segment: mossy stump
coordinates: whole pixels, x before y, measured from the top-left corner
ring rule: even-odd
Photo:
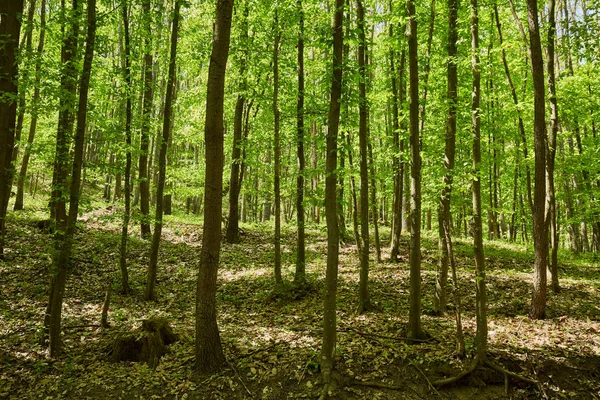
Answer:
[[[123,361],[142,362],[146,362],[152,369],[156,368],[161,358],[167,351],[167,346],[177,341],[178,337],[173,331],[166,319],[162,318],[155,318],[142,321],[141,331],[121,335],[115,339],[110,357],[113,362]]]

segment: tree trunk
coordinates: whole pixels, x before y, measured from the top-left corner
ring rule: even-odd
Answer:
[[[403,186],[402,153],[400,149],[399,114],[399,108],[402,107],[402,101],[399,97],[397,86],[397,77],[395,65],[395,54],[393,46],[390,46],[390,71],[392,98],[392,130],[394,150],[395,154],[393,160],[394,182],[393,211],[390,250],[390,260],[394,262],[398,260],[400,239],[402,228],[402,200]],[[389,34],[391,40],[394,36],[393,23],[389,24]],[[401,82],[403,75],[403,65],[400,66],[401,71],[399,75]],[[392,12],[392,3],[390,0],[390,15]],[[404,50],[402,53],[402,62],[404,59]]]
[[[233,140],[232,147],[232,162],[230,171],[229,188],[229,202],[227,230],[225,234],[225,240],[229,243],[238,243],[240,239],[239,236],[239,197],[241,186],[241,171],[242,137],[246,104],[246,92],[247,88],[246,67],[248,56],[248,18],[249,10],[247,5],[244,5],[243,18],[241,25],[242,28],[239,39],[242,52],[239,61],[239,73],[241,80],[239,84],[239,93],[236,102],[234,118]]]
[[[52,290],[51,305],[51,310],[49,318],[49,351],[52,358],[60,355],[62,345],[60,337],[61,329],[61,317],[62,305],[72,249],[74,232],[77,219],[80,194],[81,176],[85,138],[88,95],[94,48],[96,28],[96,0],[87,0],[87,34],[84,60],[79,87],[79,100],[77,110],[77,125],[75,133],[70,191],[70,199],[69,214],[65,224],[59,227],[55,239],[55,249],[52,268],[56,274]],[[79,20],[79,6],[75,0],[72,7],[75,12],[74,21]],[[77,28],[72,30],[76,32]]]
[[[142,237],[149,238],[151,234],[149,210],[150,208],[150,192],[149,159],[149,137],[152,124],[151,123],[154,93],[152,34],[150,0],[143,0],[142,3],[144,36],[144,57],[143,72],[144,76],[143,81],[144,86],[142,110],[143,113],[140,134],[140,152],[138,169],[140,201],[140,210],[142,215],[141,226],[141,233]]]
[[[233,0],[217,0],[212,49],[207,84],[207,95],[205,125],[205,144],[206,170],[204,199],[204,219],[202,245],[196,292],[196,338],[195,345],[196,369],[201,373],[211,373],[220,369],[225,361],[216,318],[216,283],[219,260],[221,232],[223,169],[224,165],[223,144],[224,139],[223,118],[223,110],[225,75],[229,48],[233,7]]]
[[[476,341],[477,355],[481,361],[486,358],[487,344],[487,300],[485,280],[485,263],[483,243],[481,188],[481,160],[480,103],[480,69],[479,46],[478,11],[478,0],[471,0],[471,55],[472,77],[472,105],[471,109],[472,135],[472,155],[473,163],[472,171],[473,175],[472,184],[473,224],[472,223],[473,235],[474,255],[476,275],[476,320],[477,326]]]
[[[55,221],[55,230],[54,245],[57,250],[53,255],[49,299],[43,326],[48,330],[50,342],[50,355],[60,354],[60,333],[61,311],[67,272],[68,252],[70,245],[66,240],[67,219],[66,208],[66,199],[69,193],[68,182],[68,169],[72,162],[70,155],[71,140],[73,125],[73,115],[71,111],[75,109],[76,95],[77,68],[75,57],[77,46],[77,39],[79,32],[79,0],[73,0],[71,12],[69,16],[71,24],[64,33],[61,54],[62,67],[61,74],[61,96],[59,102],[60,106],[56,139],[56,146],[52,185],[52,190],[50,202],[51,216]],[[61,9],[63,16],[67,17],[68,11],[63,1]],[[65,30],[64,25],[61,30]]]
[[[12,155],[14,146],[16,122],[16,113],[17,103],[15,99],[18,93],[18,71],[16,58],[21,25],[21,15],[23,11],[23,0],[12,0],[3,2],[2,15],[0,22],[0,34],[3,38],[3,45],[0,49],[2,60],[0,78],[0,92],[4,94],[0,100],[0,260],[4,259],[5,221],[11,190],[12,174]]]
[[[407,30],[409,54],[410,90],[410,135],[411,185],[410,220],[411,237],[410,242],[410,298],[408,332],[408,339],[413,340],[425,339],[425,333],[421,326],[421,256],[420,252],[421,232],[421,141],[419,131],[419,103],[418,80],[418,61],[417,22],[414,0],[407,0],[407,10],[408,26]]]
[[[437,313],[443,315],[446,309],[446,291],[448,274],[449,250],[452,246],[446,241],[450,236],[450,207],[455,159],[456,141],[456,134],[457,90],[458,85],[456,56],[458,36],[457,26],[458,12],[458,0],[450,0],[448,4],[448,35],[447,50],[448,54],[447,71],[447,89],[448,109],[446,119],[445,152],[444,165],[445,171],[438,212],[438,232],[439,236],[438,247],[440,256],[436,276],[436,290],[434,298],[434,306]]]
[[[305,88],[304,75],[304,14],[302,0],[297,0],[297,9],[299,14],[297,47],[298,77],[297,122],[297,130],[296,134],[298,167],[298,173],[296,183],[296,203],[297,225],[297,253],[295,279],[296,284],[305,282],[305,267],[306,263],[305,254],[305,230],[304,191],[305,156],[304,153],[304,92]]]
[[[29,73],[28,68],[23,68],[22,79],[20,83],[21,88],[18,91],[18,96],[17,119],[15,131],[15,143],[12,155],[12,165],[15,166],[20,148],[21,134],[22,134],[26,105],[26,96],[28,89]],[[33,22],[36,6],[36,0],[30,0],[27,15],[27,21],[25,25],[25,29],[26,31],[22,41],[19,46],[20,58],[19,63],[23,66],[29,65],[31,61],[32,43]]]
[[[156,205],[155,226],[151,246],[145,294],[145,300],[156,300],[155,289],[156,277],[157,273],[158,255],[162,229],[163,209],[163,199],[166,175],[166,162],[169,139],[170,135],[173,101],[175,86],[175,80],[178,28],[179,27],[181,0],[176,0],[174,10],[172,28],[170,57],[165,100],[164,115],[162,131],[162,137],[160,141],[160,151],[158,163],[158,177],[156,197],[157,197]]]
[[[548,136],[547,161],[547,169],[546,174],[548,219],[550,234],[550,240],[551,252],[549,260],[549,268],[551,275],[552,289],[554,293],[558,293],[560,289],[558,277],[558,243],[559,237],[557,224],[556,205],[554,176],[555,162],[558,128],[558,111],[555,78],[555,64],[554,66],[556,25],[555,16],[555,0],[548,0],[548,33],[547,56],[548,83],[550,102],[550,135]]]
[[[360,250],[359,304],[358,309],[359,314],[365,312],[372,308],[368,286],[370,244],[369,239],[369,182],[368,159],[368,134],[367,130],[368,106],[366,92],[366,82],[367,78],[365,56],[366,40],[364,18],[364,8],[361,0],[356,0],[357,11],[358,39],[359,91],[359,138],[360,160],[360,239],[361,243]]]
[[[339,231],[337,217],[337,139],[339,126],[340,106],[340,101],[342,89],[342,75],[343,61],[342,57],[343,39],[343,8],[344,0],[335,0],[335,6],[333,32],[333,47],[331,93],[328,117],[328,127],[326,141],[327,148],[326,155],[326,194],[325,198],[327,229],[327,243],[328,247],[324,297],[323,338],[321,356],[321,369],[325,386],[324,390],[325,394],[331,381],[331,376],[335,361],[336,335],[336,305],[338,270],[339,248]]]
[[[545,216],[546,186],[545,174],[546,160],[546,133],[545,110],[544,70],[539,30],[537,0],[527,0],[529,33],[531,54],[531,68],[533,80],[534,98],[534,139],[535,161],[535,182],[533,216],[534,260],[534,283],[532,303],[529,315],[534,319],[544,319],[546,303],[546,272],[548,253],[548,231]]]
[[[128,229],[130,216],[131,202],[131,165],[132,161],[131,150],[131,125],[132,115],[131,92],[132,92],[130,62],[130,45],[128,7],[126,0],[122,5],[122,13],[124,32],[124,55],[123,76],[124,74],[126,104],[125,111],[125,134],[126,150],[125,183],[124,182],[125,207],[123,217],[120,248],[120,266],[122,278],[122,290],[125,295],[129,295],[129,282],[127,266],[127,251]]]
[[[41,63],[45,40],[46,14],[46,0],[42,0],[40,8],[40,27],[39,40],[37,50],[35,66],[35,74],[34,93],[31,102],[31,118],[27,143],[25,147],[22,161],[17,183],[17,190],[14,207],[15,211],[24,209],[24,187],[29,161],[37,127],[39,105],[40,101]]]
[[[273,49],[273,98],[272,107],[274,119],[274,180],[275,222],[274,245],[275,243],[274,256],[274,272],[275,282],[278,284],[282,283],[281,262],[281,202],[280,187],[281,165],[280,132],[280,114],[278,106],[279,84],[279,45],[281,33],[280,32],[278,18],[278,9],[275,7],[274,28],[275,35]]]

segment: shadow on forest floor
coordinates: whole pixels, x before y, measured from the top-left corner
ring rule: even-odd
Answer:
[[[210,377],[198,377],[193,373],[195,288],[202,228],[196,220],[167,217],[160,251],[156,302],[142,302],[150,242],[138,238],[139,228],[135,226],[128,244],[128,264],[133,295],[126,297],[119,292],[118,251],[120,236],[118,211],[109,209],[87,215],[76,235],[76,248],[66,291],[63,315],[65,356],[52,361],[39,343],[52,250],[52,238],[35,227],[35,214],[11,214],[8,226],[8,258],[0,264],[3,286],[0,301],[0,360],[1,364],[0,397],[19,398],[141,398],[235,399],[256,398],[273,399],[314,397],[318,395],[323,280],[326,260],[326,234],[323,227],[307,227],[308,286],[299,289],[292,284],[295,260],[293,227],[283,228],[282,257],[285,285],[276,290],[272,276],[273,240],[270,225],[244,225],[241,244],[223,244],[217,296],[219,326],[228,364],[221,372]],[[599,394],[600,342],[600,284],[596,278],[599,268],[573,255],[564,261],[563,291],[558,295],[549,294],[547,321],[533,321],[526,318],[531,294],[531,254],[521,247],[492,242],[485,244],[488,272],[490,357],[515,372],[540,379],[541,387],[511,383],[506,397],[503,379],[484,373],[437,391],[441,398],[539,398],[542,390],[550,397],[594,398]],[[432,341],[411,347],[403,341],[408,313],[409,287],[407,237],[402,239],[401,263],[372,262],[370,292],[377,311],[361,315],[356,314],[359,258],[351,241],[341,248],[339,273],[337,370],[349,379],[338,388],[337,399],[412,399],[435,397],[427,381],[457,373],[471,360],[456,357],[454,318],[450,311],[444,317],[431,316],[437,241],[428,237],[423,239],[422,324],[433,337]],[[155,316],[167,317],[182,340],[172,345],[155,371],[140,363],[109,363],[106,349],[118,335],[138,329],[142,320]],[[458,241],[457,257],[467,348],[472,351],[475,328],[474,305],[474,277],[469,242]],[[106,283],[112,282],[113,298],[109,315],[110,330],[98,327]],[[365,387],[359,380],[399,386],[399,390]]]

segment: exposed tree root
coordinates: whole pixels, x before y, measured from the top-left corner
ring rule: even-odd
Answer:
[[[431,384],[438,387],[448,385],[456,382],[474,371],[479,366],[485,365],[498,372],[502,373],[505,378],[505,384],[508,391],[508,376],[527,383],[539,385],[538,381],[531,379],[519,374],[509,371],[486,358],[481,359],[478,355],[469,366],[469,367],[455,376],[434,381]]]

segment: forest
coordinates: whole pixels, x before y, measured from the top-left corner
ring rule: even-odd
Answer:
[[[600,53],[600,2],[596,0],[468,0],[0,0],[0,398],[19,399],[540,399],[600,399]]]

